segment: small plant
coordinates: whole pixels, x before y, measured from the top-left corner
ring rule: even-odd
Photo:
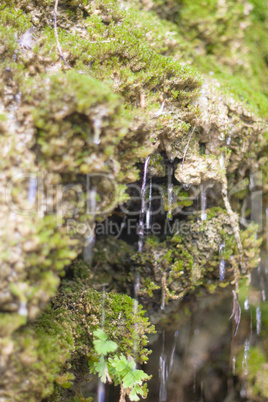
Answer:
[[[115,352],[118,348],[118,346],[115,342],[108,340],[107,336],[103,330],[99,329],[93,332],[94,338],[93,342],[96,353],[99,357],[98,361],[90,361],[89,363],[90,371],[100,377],[102,382],[107,383],[105,381],[112,382],[116,385],[121,385],[121,391],[120,402],[125,402],[125,396],[128,395],[131,401],[139,401],[140,397],[145,398],[147,394],[146,384],[142,384],[151,378],[142,370],[136,369],[136,363],[131,357],[127,357],[122,354],[108,357],[108,354]]]

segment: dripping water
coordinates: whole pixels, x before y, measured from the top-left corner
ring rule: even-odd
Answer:
[[[32,206],[35,203],[37,190],[37,177],[35,176],[31,176],[29,182],[28,191],[28,195],[27,197],[28,201]]]
[[[95,237],[93,229],[92,229],[90,233],[87,236],[85,242],[83,257],[84,257],[84,261],[91,263],[92,259],[92,252],[94,245],[95,241]],[[94,188],[88,191],[88,202],[90,206],[90,211],[92,215],[91,218],[92,227],[93,226],[95,211],[96,213],[96,189]]]
[[[201,190],[201,220],[205,221],[207,219],[207,215],[206,211],[207,199],[206,190],[202,185]]]
[[[146,213],[146,229],[149,230],[151,226],[151,220],[152,202],[152,178],[150,178],[149,187],[149,196],[148,207]]]
[[[244,308],[246,311],[249,310],[249,300],[247,296],[244,303]]]
[[[104,383],[100,380],[99,379],[97,394],[97,401],[100,402],[105,402],[105,387]]]
[[[138,297],[140,286],[140,276],[138,272],[136,272],[135,275],[134,293],[133,308],[134,322],[135,322],[134,326],[133,343],[133,352],[135,360],[136,360],[136,357],[138,349],[138,337],[139,339],[138,330],[138,324],[136,319],[138,314]]]
[[[141,190],[141,208],[138,226],[138,234],[139,238],[138,243],[138,252],[142,252],[143,247],[144,233],[144,218],[146,207],[146,197],[145,199],[146,194],[146,190],[147,172],[150,159],[150,155],[149,157],[147,157],[145,161],[144,166],[143,180]]]
[[[104,402],[105,400],[105,386],[103,382],[102,382],[100,378],[98,382],[97,397],[97,401],[100,402]],[[102,316],[101,320],[102,330],[104,330],[105,322],[105,308],[106,292],[105,285],[103,285],[102,300]]]
[[[22,316],[26,316],[28,315],[28,311],[26,302],[21,302],[18,312],[19,315]]]
[[[259,335],[261,331],[261,310],[259,305],[256,309],[256,331],[257,335]]]
[[[169,372],[170,373],[172,369],[174,361],[174,358],[176,346],[178,335],[178,330],[176,330],[174,334],[174,339],[171,355],[170,359]]]
[[[139,238],[138,243],[138,252],[142,252],[143,248],[144,234],[144,220],[146,209],[146,189],[147,175],[148,167],[150,160],[150,156],[146,158],[144,165],[143,179],[141,189],[141,207],[138,226],[138,234]],[[138,344],[138,324],[136,319],[138,312],[138,297],[140,285],[140,277],[138,272],[136,270],[135,274],[134,295],[133,307],[133,311],[135,323],[133,346],[134,358],[137,354]]]
[[[95,240],[95,237],[91,234],[89,235],[88,235],[85,241],[84,251],[83,255],[85,263],[86,262],[87,262],[91,263],[92,259],[92,252]]]
[[[245,375],[248,375],[248,362],[250,346],[250,342],[249,339],[246,339],[244,345],[244,352],[242,364],[242,367]]]
[[[173,194],[173,187],[172,180],[173,168],[172,166],[168,166],[168,212],[167,216],[169,220],[172,220],[172,212]]]
[[[234,356],[232,360],[232,372],[233,376],[235,376],[236,370],[236,356]]]
[[[225,277],[225,262],[224,255],[225,243],[224,241],[221,245],[220,243],[219,250],[220,258],[219,273],[220,281],[223,281]]]
[[[265,302],[266,300],[266,293],[265,289],[262,289],[261,293],[262,295],[262,301]]]
[[[219,162],[221,168],[224,169],[225,165],[225,153],[223,152],[222,151]]]
[[[167,359],[167,357],[165,353],[165,331],[163,331],[162,338],[162,352],[159,358],[159,377],[160,381],[159,396],[159,402],[165,402],[167,399],[167,387],[166,382],[168,374]]]

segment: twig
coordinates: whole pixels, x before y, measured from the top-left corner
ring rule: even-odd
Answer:
[[[193,134],[195,130],[196,126],[194,126],[194,127],[191,131],[186,145],[183,156],[182,163],[182,170],[183,172],[183,167],[187,152],[189,144],[191,140]]]
[[[54,30],[57,46],[58,51],[65,65],[67,65],[67,63],[62,51],[58,36],[57,25],[57,14],[58,4],[58,0],[55,0],[54,13]]]

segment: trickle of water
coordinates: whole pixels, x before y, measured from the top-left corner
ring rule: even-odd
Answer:
[[[265,289],[262,289],[262,301],[265,302],[266,300],[266,293]]]
[[[174,340],[171,354],[170,358],[169,373],[171,372],[173,366],[175,353],[176,346],[178,335],[178,330],[176,330],[174,334]]]
[[[167,357],[165,353],[164,354],[165,338],[165,332],[163,332],[162,341],[162,352],[159,358],[159,377],[160,381],[159,396],[159,402],[165,402],[167,399],[167,389],[166,382],[168,374],[167,361]]]
[[[225,276],[225,261],[223,258],[220,262],[219,269],[219,273],[220,281],[223,281]]]
[[[26,302],[21,302],[18,312],[19,315],[22,316],[26,316],[28,315],[28,311]]]
[[[235,376],[236,368],[236,356],[234,356],[232,360],[232,372],[233,376]]]
[[[35,176],[31,176],[29,181],[28,192],[27,198],[29,203],[32,205],[35,203],[37,190],[37,177]]]
[[[102,306],[102,317],[101,324],[102,322],[102,327],[104,330],[105,320],[105,306],[106,294],[106,290],[105,285],[103,285]]]
[[[256,331],[257,335],[259,335],[261,331],[261,310],[259,305],[256,309]]]
[[[221,168],[224,169],[225,165],[225,156],[224,152],[222,152],[220,158],[219,163]]]
[[[206,206],[207,202],[206,189],[205,190],[203,186],[202,185],[201,192],[201,220],[205,221],[207,219]]]
[[[138,295],[140,287],[140,276],[138,272],[137,271],[135,275],[134,294],[133,309],[133,313],[134,317],[137,317],[138,311]],[[134,330],[133,339],[134,339],[133,343],[133,347],[134,357],[136,356],[138,347],[138,324],[136,321],[134,325]]]
[[[225,247],[225,242],[223,242],[219,247],[219,253],[222,258],[221,259],[219,267],[219,273],[220,281],[224,280],[225,274],[225,260],[223,254]]]
[[[249,310],[249,301],[248,296],[245,300],[244,304],[244,308],[245,310]]]
[[[83,256],[85,262],[91,262],[92,258],[92,251],[94,244],[95,237],[90,234],[87,238],[86,237],[84,249]]]
[[[102,382],[100,378],[98,382],[97,397],[97,401],[100,402],[104,402],[105,400],[105,387],[103,382]],[[105,308],[106,292],[105,285],[103,285],[102,302],[102,315],[101,322],[102,328],[104,331],[105,319]]]
[[[83,255],[84,261],[89,262],[91,263],[92,259],[92,252],[95,242],[95,237],[93,231],[86,237]],[[88,192],[88,202],[90,206],[90,211],[92,215],[92,222],[94,219],[94,217],[96,209],[96,189],[94,188]]]
[[[172,166],[168,166],[168,202],[168,212],[167,216],[169,220],[172,220],[172,211],[173,193],[173,187],[172,180],[173,168]]]
[[[244,371],[244,374],[247,375],[248,375],[248,355],[250,348],[250,343],[249,339],[246,339],[244,345],[244,354],[242,363],[242,367]]]
[[[150,229],[151,225],[151,218],[152,202],[152,178],[150,179],[149,190],[149,194],[148,207],[146,213],[146,228],[149,229]]]
[[[94,131],[93,142],[94,144],[99,145],[100,143],[101,126],[102,124],[102,116],[101,114],[99,118],[95,118],[93,122],[93,127]]]
[[[105,386],[104,384],[100,379],[98,383],[97,398],[98,402],[105,402]]]
[[[142,252],[143,247],[144,233],[144,217],[146,209],[146,197],[145,199],[146,194],[146,190],[147,172],[150,159],[150,155],[149,157],[147,157],[145,161],[144,166],[143,180],[141,190],[141,208],[138,226],[138,234],[139,238],[138,243],[138,252]]]

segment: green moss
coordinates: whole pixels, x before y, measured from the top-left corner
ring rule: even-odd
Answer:
[[[87,376],[89,369],[81,368],[81,372],[75,368],[85,359],[94,361],[98,358],[93,346],[93,331],[101,326],[103,294],[89,288],[85,284],[65,281],[53,303],[38,319],[34,324],[15,333],[11,339],[12,345],[10,349],[10,341],[6,337],[3,345],[5,354],[12,352],[6,366],[8,375],[12,374],[12,386],[5,384],[5,392],[9,392],[14,401],[29,399],[29,401],[40,400],[53,392],[53,382],[55,381],[62,386],[61,395],[75,383],[74,388],[68,392],[76,393],[77,387],[82,375]],[[136,357],[141,364],[148,359],[147,334],[155,331],[145,316],[145,312],[139,304],[136,314],[133,314],[134,300],[127,296],[111,293],[106,293],[105,300],[105,318],[104,329],[109,338],[118,343],[118,354],[122,353],[126,356],[133,356],[134,342],[137,347]],[[19,389],[19,398],[15,395]]]
[[[255,1],[248,30],[242,24],[250,19],[245,14],[245,3],[226,1],[226,10],[215,0],[201,3],[186,1],[157,1],[155,10],[175,22],[161,21],[155,14],[133,7],[126,9],[116,0],[100,0],[92,2],[69,0],[59,2],[57,23],[59,38],[68,66],[61,65],[53,27],[53,1],[4,2],[1,7],[0,50],[3,62],[0,79],[1,88],[5,89],[1,109],[8,119],[1,119],[1,147],[6,153],[0,164],[6,183],[17,169],[40,171],[60,190],[67,184],[75,182],[76,188],[65,194],[62,207],[76,205],[76,189],[84,194],[87,174],[109,174],[109,181],[94,175],[91,183],[96,190],[96,210],[106,212],[95,219],[104,220],[120,202],[126,201],[126,184],[139,180],[139,162],[153,153],[147,177],[166,177],[164,156],[179,169],[192,129],[193,133],[186,157],[185,169],[209,160],[213,177],[200,170],[200,181],[215,180],[220,182],[225,171],[219,168],[218,158],[225,146],[215,133],[225,136],[234,128],[229,171],[235,184],[237,171],[244,172],[255,164],[262,141],[256,118],[244,113],[244,106],[248,102],[262,115],[267,115],[266,92],[258,93],[267,82],[265,58],[267,51],[263,1]],[[22,329],[13,335],[14,353],[5,363],[6,373],[14,374],[15,383],[7,385],[19,392],[23,388],[23,399],[40,400],[51,392],[53,379],[74,391],[79,381],[78,373],[85,359],[98,359],[92,350],[92,332],[101,322],[103,295],[90,288],[107,283],[108,290],[130,292],[136,272],[140,272],[143,300],[149,303],[147,295],[163,302],[181,297],[201,285],[214,292],[217,280],[220,257],[224,256],[227,268],[231,268],[231,256],[235,259],[238,251],[228,216],[222,209],[207,210],[208,222],[202,222],[198,214],[183,223],[192,225],[189,234],[179,233],[168,239],[147,238],[142,255],[124,242],[105,238],[97,242],[94,262],[98,268],[95,272],[90,265],[77,259],[68,272],[74,274],[74,282],[64,282],[50,309],[33,326]],[[73,242],[66,233],[67,219],[73,216],[70,210],[57,222],[51,211],[58,203],[54,192],[41,216],[16,218],[12,227],[3,228],[1,255],[6,272],[5,277],[16,274],[12,286],[5,282],[9,301],[3,301],[6,313],[1,314],[2,334],[10,337],[5,344],[10,346],[11,333],[27,321],[16,313],[21,303],[27,303],[29,318],[35,318],[55,293],[65,268],[83,248],[83,236],[72,231]],[[139,332],[138,359],[143,363],[148,357],[146,333],[151,330],[142,310],[138,307],[138,318],[133,315],[133,299],[112,293],[105,297],[105,326],[108,336],[120,345],[120,352],[132,356],[137,327]],[[256,228],[251,227],[241,235],[248,270],[257,265],[259,242],[255,238]],[[212,71],[222,84],[222,91],[209,91],[206,105],[206,83],[202,87],[202,94],[198,102],[201,78],[192,65],[205,74]],[[94,217],[84,209],[87,199],[82,195],[76,220],[77,226],[90,220],[90,230],[94,227]],[[188,194],[174,185],[173,190],[177,199],[171,209],[189,207]],[[24,48],[19,39],[32,25],[32,20],[34,25],[34,44],[32,49]],[[28,180],[13,189],[14,200],[27,199]],[[219,257],[219,246],[225,240],[225,252]],[[258,148],[242,149],[249,143],[260,144]],[[161,115],[155,116],[165,99],[165,106]],[[211,87],[215,89],[219,83],[211,79]],[[210,119],[204,118],[204,103]],[[49,186],[41,190],[42,196],[48,192]],[[114,183],[118,190],[117,199],[114,194]],[[71,365],[66,364],[65,359],[70,359]],[[231,272],[227,279],[233,280]]]

